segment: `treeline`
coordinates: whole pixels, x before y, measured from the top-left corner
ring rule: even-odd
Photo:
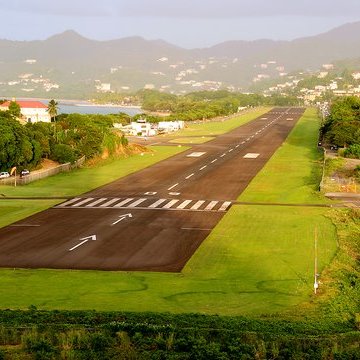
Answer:
[[[113,122],[122,122],[127,121],[123,115],[104,116],[98,115],[63,114],[56,117],[56,121],[52,123],[47,123],[41,122],[22,125],[11,111],[0,112],[0,169],[7,172],[11,167],[16,166],[20,170],[24,168],[33,169],[40,163],[42,158],[48,158],[63,163],[76,161],[80,157],[84,156],[88,159],[100,154],[106,149],[111,154],[115,153],[118,146],[127,144],[127,141],[121,133],[113,129]]]
[[[154,90],[141,90],[132,95],[116,94],[102,94],[97,99],[102,103],[106,99],[110,102],[121,104],[125,102],[129,102],[133,104],[141,104],[142,109],[152,112],[166,112],[170,114],[168,120],[179,120],[190,121],[204,119],[208,119],[220,116],[226,116],[238,112],[238,109],[244,107],[267,106],[290,106],[299,105],[299,100],[295,97],[276,95],[269,97],[257,94],[246,94],[230,92],[226,90],[212,91],[203,91],[195,92],[184,95],[176,95]]]
[[[326,142],[341,147],[347,147],[343,155],[350,157],[355,157],[360,158],[360,98],[356,97],[347,97],[343,98],[340,98],[333,102],[330,109],[330,112],[320,130],[320,137]]]

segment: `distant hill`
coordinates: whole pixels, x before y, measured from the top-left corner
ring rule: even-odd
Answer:
[[[117,91],[134,91],[144,87],[160,89],[166,91],[182,92],[229,87],[235,90],[246,89],[255,82],[274,77],[300,69],[313,70],[320,68],[322,64],[330,63],[338,60],[360,58],[360,21],[342,26],[320,35],[288,41],[259,40],[255,41],[229,41],[211,47],[199,49],[185,49],[160,40],[149,41],[139,37],[132,37],[108,41],[97,41],[88,39],[71,30],[51,37],[43,41],[18,41],[0,40],[0,95],[15,96],[78,97],[87,97],[96,91],[112,90]]]

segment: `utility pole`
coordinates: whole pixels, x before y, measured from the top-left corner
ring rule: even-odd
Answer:
[[[318,280],[318,263],[317,246],[318,246],[317,241],[318,243],[317,234],[317,227],[315,227],[314,240],[314,294],[316,295],[318,287],[319,287]]]

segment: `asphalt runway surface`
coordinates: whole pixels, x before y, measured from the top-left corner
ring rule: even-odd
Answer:
[[[195,146],[191,149],[140,171],[77,197],[69,199],[52,208],[0,229],[0,267],[23,268],[94,269],[107,270],[131,270],[179,272],[235,201],[282,143],[303,113],[304,108],[276,108],[271,111],[244,125],[207,143]]]

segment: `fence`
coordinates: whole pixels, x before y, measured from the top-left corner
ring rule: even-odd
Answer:
[[[66,172],[72,170],[72,169],[81,167],[85,162],[85,155],[79,159],[73,164],[70,163],[62,164],[56,167],[48,169],[35,172],[21,178],[17,176],[16,181],[16,185],[23,185],[51,176],[55,175],[62,172]],[[10,178],[0,179],[0,185],[15,185],[15,177],[8,177]]]

